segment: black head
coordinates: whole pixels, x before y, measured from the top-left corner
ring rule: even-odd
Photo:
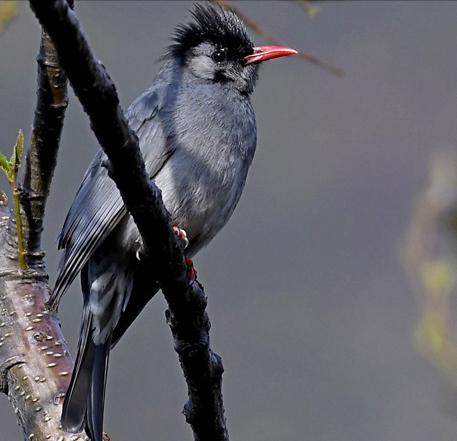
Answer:
[[[257,76],[257,64],[247,65],[243,59],[254,52],[254,46],[243,23],[234,12],[226,10],[219,6],[195,4],[192,13],[194,21],[177,27],[174,36],[174,43],[169,47],[168,55],[180,61],[197,78],[214,82],[222,82],[231,84],[242,93],[249,93],[253,90]]]
[[[239,56],[243,57],[252,53],[254,46],[251,41],[244,24],[234,12],[225,9],[219,6],[208,3],[204,4],[195,4],[191,13],[194,20],[193,22],[178,26],[175,31],[174,40],[174,44],[170,46],[170,52],[177,57],[185,57],[188,51],[205,42],[229,50],[231,56]]]
[[[183,65],[196,77],[205,81],[225,83],[230,85],[242,93],[252,93],[257,77],[258,63],[265,60],[295,53],[297,52],[287,48],[269,46],[256,48],[250,39],[245,26],[238,16],[232,11],[208,3],[204,5],[196,4],[192,12],[193,22],[178,26],[175,32],[174,42],[169,48],[167,55],[178,61]]]

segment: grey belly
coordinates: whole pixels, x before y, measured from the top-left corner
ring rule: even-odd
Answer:
[[[164,203],[172,218],[173,223],[186,231],[190,242],[186,254],[192,256],[209,242],[225,224],[232,214],[238,202],[245,183],[248,166],[240,160],[230,160],[230,164],[220,164],[212,165],[211,169],[203,164],[175,157],[166,163],[154,180],[156,184],[161,190]],[[127,248],[136,250],[139,245],[139,233],[130,215],[128,216],[117,231],[122,234],[121,240]]]

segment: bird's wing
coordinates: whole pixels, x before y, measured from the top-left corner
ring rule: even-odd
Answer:
[[[53,292],[49,301],[50,307],[56,307],[59,299],[69,286],[101,242],[112,232],[115,227],[126,214],[126,210],[116,185],[109,177],[103,162],[106,158],[103,152],[99,151],[86,172],[82,182],[65,220],[58,242],[59,249],[64,249],[64,253],[59,266],[58,274]],[[132,103],[126,114],[131,128],[136,132],[139,139],[140,147],[146,162],[147,171],[152,178],[156,174],[171,155],[172,151],[163,134],[163,129],[157,116],[165,99],[163,87],[152,86]]]

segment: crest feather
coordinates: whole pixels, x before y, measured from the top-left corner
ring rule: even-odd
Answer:
[[[224,9],[220,6],[208,4],[204,5],[200,4],[195,4],[191,13],[194,21],[186,24],[180,25],[176,28],[173,38],[174,43],[169,46],[167,54],[176,57],[183,58],[190,49],[197,46],[201,43],[207,41],[212,43],[217,46],[224,47],[232,50],[241,56],[244,56],[252,53],[253,46],[244,23],[241,20],[233,11]]]

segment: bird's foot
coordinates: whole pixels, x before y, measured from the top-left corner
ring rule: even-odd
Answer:
[[[184,249],[186,249],[187,248],[189,244],[189,240],[188,240],[186,231],[176,226],[173,226],[173,231],[181,243]],[[143,244],[141,236],[136,239],[135,244],[139,245],[135,253],[136,259],[141,262],[143,254]]]
[[[195,268],[191,259],[185,256],[185,263],[187,267],[187,278],[191,284],[193,282],[197,279],[197,272]],[[188,248],[189,242],[186,231],[182,229],[175,225],[173,227],[173,231],[183,246],[184,249]]]
[[[188,240],[186,231],[182,229],[181,230],[178,226],[174,225],[173,227],[173,231],[178,238],[181,242],[183,246],[184,250],[185,249],[187,248],[189,244],[189,240]]]
[[[192,259],[186,257],[185,260],[185,261],[187,268],[187,277],[190,283],[194,282],[197,278],[197,271],[194,266]]]

